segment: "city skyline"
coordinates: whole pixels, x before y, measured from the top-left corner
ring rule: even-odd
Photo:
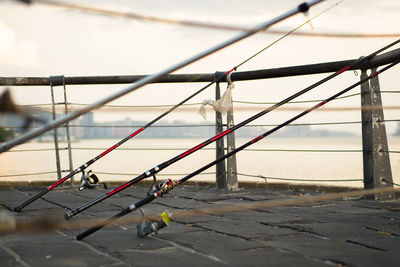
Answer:
[[[233,32],[153,23],[99,15],[40,5],[23,5],[13,1],[3,1],[0,5],[0,36],[2,41],[0,49],[2,76],[12,76],[91,75],[151,74],[212,46],[237,34]],[[194,20],[249,27],[273,17],[293,7],[297,3],[287,0],[276,2],[255,0],[244,3],[240,1],[230,1],[228,5],[213,1],[126,1],[120,0],[112,2],[97,0],[89,4],[113,10],[122,10],[163,17]],[[394,38],[336,38],[289,36],[241,67],[241,71],[350,59],[366,55],[392,42]],[[345,0],[300,29],[301,32],[350,33],[398,33],[399,1],[389,0],[384,2],[353,0]],[[234,83],[233,100],[249,101],[277,102],[313,83],[322,76],[312,75]],[[181,73],[211,73],[228,69],[281,36],[261,33],[182,70]],[[202,84],[152,84],[111,103],[117,105],[174,105],[203,86]],[[75,103],[91,103],[127,86],[116,85],[79,86],[67,86],[68,101]],[[348,72],[298,99],[305,100],[325,98],[359,80],[359,73]],[[51,102],[49,87],[12,87],[12,91],[18,104],[26,105]],[[302,123],[329,121],[360,121],[360,115],[358,111],[350,112],[314,112],[301,119]],[[161,113],[155,112],[107,112],[100,109],[94,114],[95,118],[104,121],[121,120],[127,116],[134,120],[150,121]],[[271,28],[288,31],[299,25],[317,13],[338,2],[326,1],[310,10],[308,18],[300,14]],[[204,120],[195,112],[173,112],[166,118],[169,122],[180,120],[190,123],[200,123]],[[394,91],[398,78],[395,70],[391,70],[381,76],[381,90]],[[258,124],[277,124],[296,113],[275,112],[258,120]],[[360,107],[360,97],[353,97],[346,100],[330,103],[327,107]],[[396,94],[383,94],[383,105],[396,106],[399,102]],[[214,97],[214,90],[208,90],[193,99],[191,103],[198,103]],[[398,110],[385,110],[385,120],[397,119]],[[235,121],[241,121],[251,116],[253,112],[236,112]],[[359,135],[360,125],[348,125],[347,129]],[[62,102],[61,90],[55,89],[55,102]],[[398,125],[394,123],[387,123],[388,133],[393,133]],[[336,130],[334,126],[320,126],[327,129]],[[72,3],[81,3],[78,1],[66,1]]]

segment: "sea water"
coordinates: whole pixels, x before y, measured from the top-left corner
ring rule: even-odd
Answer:
[[[237,160],[238,181],[281,182],[287,182],[276,178],[302,179],[301,183],[314,183],[330,185],[362,187],[362,181],[343,181],[339,182],[334,180],[363,179],[362,160],[362,144],[361,137],[356,137],[292,138],[266,138],[236,154]],[[92,170],[100,179],[105,181],[114,180],[127,181],[159,164],[176,156],[204,141],[206,139],[156,139],[136,138],[128,141],[90,166],[87,170]],[[56,180],[56,155],[54,149],[54,143],[33,141],[16,147],[10,151],[0,155],[0,181],[19,181]],[[189,155],[161,171],[158,175],[160,179],[166,178],[179,179],[207,164],[215,159],[215,142],[208,146]],[[76,168],[98,155],[119,141],[115,139],[84,139],[72,144],[72,150],[73,168]],[[400,153],[390,153],[391,164],[394,183],[400,183]],[[66,145],[63,141],[60,145],[60,162],[62,170],[70,170]],[[215,166],[207,170],[192,179],[210,181],[215,180]],[[390,136],[389,141],[389,151],[400,151],[400,137]],[[236,148],[251,139],[236,138]],[[80,179],[81,174],[77,174],[74,179]],[[63,177],[69,172],[62,172]]]

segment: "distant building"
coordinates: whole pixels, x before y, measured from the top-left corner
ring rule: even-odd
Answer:
[[[72,136],[78,139],[109,138],[124,138],[139,128],[148,123],[144,121],[135,121],[127,117],[123,120],[110,122],[95,122],[92,113],[88,113],[81,118],[72,122],[71,132]],[[165,122],[156,123],[153,127],[148,128],[137,136],[137,138],[208,138],[215,135],[215,126],[207,122],[202,123],[195,125],[181,121]],[[340,136],[353,136],[354,134],[346,132],[323,130],[314,130],[308,125],[302,126],[293,126],[285,127],[272,136],[275,137],[317,137]],[[266,127],[254,126],[244,126],[236,131],[235,136],[243,138],[252,138],[266,131]]]
[[[394,134],[396,136],[400,136],[400,123],[398,123],[397,128]]]
[[[135,121],[128,117],[120,121],[106,122],[95,122],[93,113],[90,112],[70,122],[70,129],[71,137],[76,140],[82,139],[119,138],[124,138],[149,122],[143,121]],[[156,123],[138,135],[137,138],[208,138],[215,135],[215,126],[207,122],[202,123],[195,125],[181,121],[165,122]],[[343,136],[353,136],[354,134],[347,132],[324,130],[315,130],[306,124],[301,126],[289,126],[281,129],[270,137],[320,137]],[[253,138],[267,131],[267,127],[245,125],[235,132],[236,137],[243,138]],[[13,118],[9,116],[1,119],[0,127],[20,127],[23,122],[20,118]],[[66,138],[66,134],[65,127],[62,126],[58,128],[59,138]],[[52,138],[53,131],[48,131],[39,138]],[[52,113],[40,114],[48,121],[52,121]],[[400,123],[397,129],[395,135],[400,135]]]

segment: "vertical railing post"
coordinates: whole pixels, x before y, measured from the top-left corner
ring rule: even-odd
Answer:
[[[384,119],[380,89],[379,80],[377,75],[370,80],[371,90],[372,121],[373,142],[374,172],[374,180],[376,188],[381,187],[393,187],[393,181],[390,160],[389,152],[386,129]],[[394,198],[394,191],[392,192],[377,194],[376,199],[379,200],[388,200]],[[370,72],[375,73],[377,70],[377,68],[373,68]]]
[[[216,185],[217,189],[227,189],[226,170],[225,164],[225,160],[222,161],[216,164]],[[224,142],[223,138],[221,138],[216,141],[216,158],[220,158],[220,157],[224,156]],[[216,135],[220,134],[223,130],[222,114],[220,112],[216,111]],[[216,91],[215,95],[216,100],[220,99],[221,95],[220,94],[220,89],[219,82],[217,82],[216,85]],[[218,71],[215,76],[217,77],[218,73]]]
[[[364,184],[364,188],[373,188],[373,168],[372,145],[372,126],[371,128],[372,115],[369,110],[364,107],[370,106],[371,100],[371,94],[369,85],[368,81],[361,84],[361,109],[362,131],[362,139],[363,161],[363,170]],[[360,78],[361,80],[365,79],[368,75],[367,74],[367,70],[362,70]]]
[[[387,138],[383,114],[378,77],[376,76],[369,81],[362,83],[361,86],[361,103],[362,109],[361,113],[362,121],[363,164],[364,188],[367,189],[389,186],[393,187],[392,182],[393,182],[388,149]],[[394,192],[385,193],[377,194],[371,197],[376,200],[384,200],[393,199],[394,195]],[[362,70],[361,75],[361,79],[367,78],[367,70]],[[371,71],[376,73],[376,68]]]
[[[54,128],[53,133],[55,148],[56,159],[57,177],[59,181],[61,178],[61,170],[60,159],[59,150],[58,133],[57,128]],[[51,91],[52,109],[52,117],[54,121],[56,118],[55,102],[53,86],[58,85],[56,84],[57,76],[50,76],[50,87]]]
[[[237,168],[236,158],[236,154],[233,154],[233,155],[227,158],[227,189],[230,190],[234,190],[238,189]],[[235,132],[232,132],[227,135],[227,153],[228,153],[235,149]],[[234,125],[233,110],[233,105],[232,107],[227,113],[227,127],[228,129],[233,127]]]
[[[69,122],[67,122],[66,125],[67,146],[68,151],[69,165],[69,172],[71,173],[73,170],[72,153],[71,144],[70,131]],[[69,114],[68,113],[68,106],[66,89],[65,78],[66,77],[62,76],[64,93],[64,103],[65,115]],[[70,181],[72,187],[74,184],[74,177],[71,177]]]

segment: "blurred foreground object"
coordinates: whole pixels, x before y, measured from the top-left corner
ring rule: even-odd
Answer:
[[[9,89],[7,89],[1,94],[0,99],[0,113],[11,114],[16,115],[23,118],[24,123],[23,121],[22,127],[23,131],[26,131],[31,125],[34,122],[42,123],[43,124],[47,122],[48,121],[44,119],[34,115],[36,114],[34,113],[39,113],[39,111],[34,109],[29,108],[24,108],[19,106],[13,101],[11,93]]]

